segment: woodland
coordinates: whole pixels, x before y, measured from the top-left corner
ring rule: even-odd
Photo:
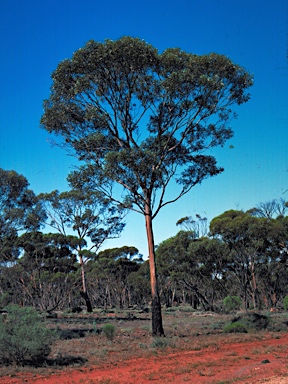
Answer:
[[[232,210],[223,213],[209,222],[200,216],[179,218],[178,224],[180,232],[158,245],[154,243],[153,221],[161,209],[177,201],[197,184],[224,171],[211,154],[214,147],[221,147],[234,135],[230,123],[236,116],[235,107],[248,102],[250,96],[247,90],[253,83],[252,76],[243,68],[224,56],[214,53],[200,56],[182,51],[178,48],[169,48],[162,53],[141,39],[125,36],[118,40],[99,43],[91,40],[69,58],[61,62],[52,74],[52,84],[49,98],[45,100],[41,127],[58,139],[54,142],[79,160],[79,167],[67,177],[71,190],[64,192],[54,191],[36,196],[25,177],[14,171],[0,170],[0,304],[2,308],[11,303],[33,307],[49,313],[56,310],[92,312],[94,308],[125,308],[138,307],[152,312],[152,336],[164,336],[161,311],[162,306],[189,304],[195,309],[214,311],[221,310],[227,296],[240,307],[257,309],[281,307],[288,291],[287,268],[287,234],[288,230],[287,203],[282,199],[261,203],[247,212]],[[120,236],[125,227],[125,218],[130,209],[141,214],[146,228],[148,257],[145,261],[133,243],[123,247],[102,250],[105,240]],[[167,192],[172,180],[176,182],[172,197]]]
[[[117,307],[122,309],[137,308],[147,312],[151,303],[149,260],[145,260],[136,247],[132,245],[98,251],[105,239],[120,236],[125,227],[123,217],[116,214],[107,201],[100,202],[98,196],[81,194],[80,191],[58,192],[36,196],[28,187],[28,182],[25,177],[14,172],[1,170],[1,231],[0,304],[2,309],[9,304],[31,307],[47,313],[59,310],[70,312],[92,311],[96,308],[107,310]],[[216,217],[209,223],[201,216],[180,218],[177,224],[181,231],[156,246],[156,260],[159,292],[162,306],[169,307],[188,304],[194,309],[220,312],[224,310],[223,301],[229,296],[235,299],[234,308],[261,310],[282,309],[288,290],[287,269],[288,205],[282,198],[260,204],[247,212],[230,210]],[[49,232],[40,230],[44,223],[55,231]]]

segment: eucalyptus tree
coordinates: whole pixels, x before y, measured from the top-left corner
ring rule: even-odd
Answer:
[[[22,234],[19,238],[17,243],[22,252],[22,256],[15,267],[15,276],[13,284],[18,292],[17,297],[18,301],[48,312],[65,307],[69,304],[69,300],[77,290],[75,273],[77,269],[76,255],[73,253],[73,249],[69,240],[65,235],[55,233],[44,234],[40,232],[35,231]]]
[[[10,261],[14,259],[18,256],[18,248],[15,246],[19,231],[29,231],[38,229],[42,220],[45,216],[44,212],[41,208],[37,199],[33,191],[28,188],[29,184],[26,178],[14,171],[7,171],[0,168],[0,261]]]
[[[110,295],[110,303],[111,305],[113,299],[114,304],[119,306],[120,308],[127,307],[132,304],[131,298],[132,294],[131,292],[132,288],[128,280],[130,273],[138,271],[142,262],[142,255],[140,255],[138,249],[132,246],[124,246],[119,248],[106,249],[98,253],[95,262],[95,271],[97,267],[99,272],[95,274],[101,276],[106,286],[105,288],[106,294],[105,307],[107,304],[107,296]]]
[[[176,297],[183,294],[179,301],[186,301],[186,297],[189,297],[191,305],[196,309],[199,303],[203,306],[205,310],[214,310],[214,300],[217,295],[222,294],[223,289],[225,290],[226,261],[227,255],[227,248],[224,243],[217,239],[212,239],[205,237],[196,240],[194,231],[180,231],[177,235],[166,240],[159,244],[156,253],[160,277],[160,281],[164,294],[166,289],[166,302],[170,306]]]
[[[184,230],[188,231],[192,231],[194,234],[195,238],[200,238],[206,236],[207,236],[208,230],[208,221],[206,217],[201,217],[200,213],[195,215],[195,219],[191,216],[186,216],[180,219],[176,222],[176,225],[179,226]]]
[[[72,58],[62,61],[52,75],[53,80],[50,97],[44,103],[44,113],[41,120],[44,129],[59,136],[61,144],[82,162],[82,166],[70,175],[70,181],[74,187],[85,186],[90,190],[100,190],[116,204],[123,205],[143,215],[145,219],[149,258],[152,301],[152,335],[164,335],[156,271],[154,237],[152,222],[162,208],[176,201],[209,176],[215,176],[223,171],[212,155],[203,152],[217,146],[222,146],[232,135],[230,120],[236,116],[232,107],[249,101],[247,90],[252,84],[252,78],[247,71],[224,56],[214,53],[201,56],[185,52],[178,48],[170,48],[159,54],[157,49],[140,39],[125,36],[116,41],[110,40],[100,43],[92,40],[73,54]],[[168,185],[172,184],[175,180],[174,194],[166,194]]]
[[[229,210],[211,220],[210,229],[211,235],[218,237],[226,243],[230,251],[230,260],[228,263],[228,267],[235,277],[235,282],[239,282],[240,288],[244,297],[244,304],[246,309],[251,297],[252,304],[255,309],[261,307],[261,296],[270,305],[276,302],[272,297],[276,297],[280,279],[282,275],[284,265],[287,258],[285,254],[285,247],[287,236],[287,217],[280,217],[276,219],[265,217],[256,217],[251,215],[251,211],[246,212],[233,210]],[[270,299],[266,300],[269,293]]]
[[[78,190],[74,189],[66,192],[52,191],[54,192],[38,195],[45,209],[47,217],[46,224],[55,229],[60,233],[68,238],[70,245],[77,253],[79,260],[81,270],[82,286],[81,294],[86,304],[88,312],[92,312],[92,305],[87,290],[85,272],[85,265],[87,261],[94,257],[96,253],[106,240],[118,237],[122,231],[125,225],[123,221],[124,210],[119,210],[112,206],[108,199],[98,192]]]

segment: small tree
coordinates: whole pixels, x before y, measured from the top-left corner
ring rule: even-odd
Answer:
[[[50,98],[44,102],[44,114],[41,121],[45,129],[64,138],[63,145],[84,163],[79,172],[75,172],[69,177],[74,186],[85,186],[90,190],[101,190],[112,201],[142,214],[145,220],[149,258],[152,301],[152,333],[156,336],[164,335],[162,323],[161,306],[157,284],[154,237],[152,222],[163,207],[176,201],[209,176],[214,176],[222,172],[223,168],[217,166],[215,158],[203,152],[208,149],[224,144],[233,134],[228,122],[235,116],[232,110],[232,105],[245,103],[249,98],[245,90],[252,85],[251,76],[243,69],[224,56],[213,53],[201,56],[184,52],[177,48],[164,50],[161,54],[153,47],[142,40],[125,36],[116,41],[106,40],[103,44],[91,40],[70,58],[62,61],[52,75],[53,83]],[[167,198],[166,191],[172,179],[176,180],[175,196]],[[121,188],[114,188],[116,183]]]
[[[76,252],[80,263],[82,283],[82,295],[85,301],[88,312],[92,312],[92,305],[87,290],[85,272],[85,265],[95,254],[107,239],[118,237],[124,227],[122,220],[124,211],[121,212],[111,205],[110,201],[98,192],[85,192],[81,190],[71,190],[67,192],[60,193],[57,190],[47,194],[42,194],[39,196],[45,208],[48,219],[47,224],[69,239],[69,244]],[[70,229],[77,235],[74,237],[68,235]],[[89,238],[92,244],[88,245],[87,241]]]
[[[7,314],[0,316],[0,342],[1,346],[0,351],[0,362],[3,363],[8,364],[12,363],[18,365],[23,365],[28,363],[37,365],[43,362],[50,352],[50,347],[56,336],[54,332],[46,328],[38,313],[32,308],[21,308],[13,305],[6,307]]]

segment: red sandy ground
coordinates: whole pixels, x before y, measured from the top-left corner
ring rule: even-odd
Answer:
[[[197,351],[185,351],[169,354],[163,354],[147,358],[141,358],[125,361],[121,361],[105,366],[85,367],[54,374],[49,377],[26,373],[19,373],[13,377],[0,377],[0,384],[14,384],[27,383],[40,384],[44,383],[49,384],[97,383],[108,384],[145,384],[153,382],[158,383],[193,383],[198,384],[207,383],[211,384],[237,383],[257,384],[261,383],[288,384],[288,339],[288,334],[281,334],[278,339],[269,337],[265,340],[233,344],[226,344]],[[265,360],[269,360],[269,363],[261,363]]]

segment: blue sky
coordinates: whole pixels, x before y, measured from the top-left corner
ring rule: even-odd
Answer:
[[[61,60],[68,58],[89,40],[117,39],[124,35],[138,37],[153,45],[161,51],[169,47],[178,47],[191,53],[202,54],[213,52],[224,54],[253,74],[255,83],[251,90],[251,100],[237,109],[238,117],[232,124],[235,134],[225,147],[212,152],[226,171],[215,178],[206,180],[178,202],[163,209],[154,222],[155,240],[156,244],[177,233],[176,221],[181,217],[198,213],[211,219],[229,209],[248,209],[262,202],[281,197],[288,200],[288,78],[288,4],[286,0],[240,0],[173,0],[95,1],[89,0],[0,0],[0,32],[1,42],[0,65],[0,167],[8,170],[12,169],[25,176],[36,193],[67,189],[66,177],[75,161],[62,150],[49,144],[50,136],[39,126],[43,100],[49,97],[51,74]],[[104,248],[125,245],[134,245],[146,256],[147,249],[143,216],[132,213],[127,218],[127,226],[121,238],[106,243]]]

